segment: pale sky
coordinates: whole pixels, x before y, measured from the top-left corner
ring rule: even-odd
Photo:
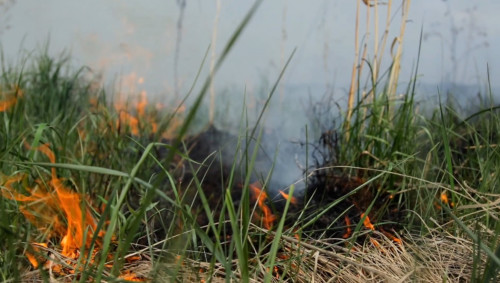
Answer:
[[[147,1],[92,0],[80,1],[58,0],[0,1],[0,42],[8,59],[14,62],[21,49],[31,51],[50,38],[51,53],[56,54],[64,49],[72,52],[74,65],[87,65],[97,72],[102,71],[108,81],[122,77],[133,79],[144,78],[144,84],[140,85],[152,95],[167,95],[176,89],[174,68],[180,11],[180,1],[151,0]],[[323,93],[334,87],[339,95],[344,95],[349,82],[354,53],[354,22],[356,1],[336,0],[303,1],[299,0],[264,1],[215,79],[217,90],[235,88],[244,91],[256,91],[265,84],[273,83],[293,48],[297,50],[283,82],[287,87],[299,86]],[[500,10],[500,0],[467,1],[415,0],[411,2],[410,15],[404,40],[402,84],[408,82],[417,57],[420,29],[425,30],[420,60],[419,83],[432,84],[452,81],[469,84],[483,84],[486,80],[486,66],[488,62],[492,79],[500,74],[500,60],[496,50],[500,50],[500,21],[495,13]],[[218,53],[254,1],[221,0],[216,40],[212,43],[217,1],[187,0],[183,15],[177,72],[179,92],[184,94],[189,88],[211,43]],[[393,0],[394,23],[390,39],[397,35],[399,26],[400,1]],[[380,26],[383,27],[383,11],[387,6],[380,6],[381,15]],[[208,72],[211,52],[203,71]],[[362,16],[367,8],[362,5]]]

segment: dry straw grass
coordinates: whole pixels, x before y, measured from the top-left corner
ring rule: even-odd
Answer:
[[[302,282],[311,283],[334,282],[470,282],[473,273],[472,260],[475,252],[473,242],[466,238],[461,237],[445,236],[436,231],[425,237],[413,235],[406,235],[402,244],[395,243],[380,233],[375,232],[373,236],[363,244],[356,244],[349,250],[344,247],[329,244],[326,240],[322,242],[315,241],[311,244],[306,242],[299,242],[292,237],[282,237],[283,245],[290,256],[289,260],[279,261],[280,271],[286,270],[286,274],[279,277],[273,277],[273,282]],[[186,261],[175,277],[188,282],[224,282],[227,275],[222,266],[216,265],[213,274],[209,275],[199,272],[209,269],[210,263],[202,262]],[[257,272],[250,278],[249,282],[263,282],[266,271],[263,265],[256,268]],[[163,277],[156,278],[155,282],[171,282],[175,280],[164,273]],[[232,274],[232,282],[237,282],[241,279],[238,275],[238,268],[235,261],[235,270]],[[480,260],[483,266],[487,260],[484,255]],[[173,267],[166,265],[162,269],[168,269]],[[255,260],[256,264],[261,265],[260,261]]]
[[[336,282],[470,282],[473,271],[472,260],[476,252],[472,241],[464,237],[445,235],[437,229],[425,237],[409,234],[405,235],[401,244],[395,242],[378,232],[374,232],[363,244],[355,244],[348,250],[345,245],[329,244],[333,239],[299,241],[292,237],[282,236],[283,249],[290,258],[278,261],[282,277],[273,277],[273,282],[302,282],[311,283]],[[175,263],[165,263],[157,266],[153,282],[172,282],[180,280],[186,282],[225,282],[228,275],[221,264],[216,263],[211,274],[207,272],[210,268],[211,262],[196,261],[186,258],[181,264]],[[153,265],[149,259],[148,252],[144,250],[143,259],[125,267],[138,275],[150,278]],[[249,282],[262,282],[266,272],[263,262],[255,258],[256,270]],[[43,282],[39,271],[24,272],[23,282]],[[49,271],[50,282],[67,282],[75,279],[74,275],[57,278]],[[232,282],[240,281],[237,263],[233,261]],[[486,262],[486,256],[481,256],[479,265],[484,266]]]

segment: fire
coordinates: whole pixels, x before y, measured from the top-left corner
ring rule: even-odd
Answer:
[[[39,264],[39,261],[41,261],[36,255],[29,252],[26,252],[26,256],[34,268],[38,268]],[[30,246],[32,246],[33,250],[35,253],[39,253],[40,249],[38,248],[41,247],[48,248],[48,245],[45,243],[34,243]]]
[[[388,232],[381,228],[380,230],[386,237],[399,244],[402,244],[402,240],[399,238],[393,235],[392,233]]]
[[[350,237],[352,233],[351,222],[350,218],[346,215],[345,218],[346,228],[346,232],[343,236],[344,239],[346,239]]]
[[[281,195],[282,195],[284,199],[288,200],[290,198],[289,195],[290,194],[287,194],[284,192],[280,190],[281,191],[279,191]],[[290,200],[290,203],[294,205],[297,205],[298,202],[296,198],[292,196]]]
[[[120,130],[124,127],[129,129],[132,135],[137,136],[141,136],[141,131],[147,127],[151,133],[158,133],[158,127],[157,118],[154,114],[147,111],[148,104],[147,95],[147,91],[142,91],[136,103],[130,107],[122,101],[115,102],[114,106],[115,110],[119,113],[118,118],[116,122],[116,129]]]
[[[158,134],[164,139],[171,139],[176,136],[176,132],[182,124],[182,120],[180,116],[187,110],[184,102],[175,108],[171,109],[160,103],[151,104],[148,100],[148,93],[136,87],[144,83],[144,77],[137,78],[137,74],[133,73],[124,78],[126,84],[122,87],[129,90],[127,93],[118,93],[111,107],[115,111],[110,111],[104,103],[99,103],[98,98],[92,97],[88,100],[93,112],[98,113],[104,113],[103,117],[108,117],[108,113],[115,113],[115,118],[108,120],[100,125],[99,128],[108,128],[120,134],[130,134],[138,137],[143,135]],[[160,124],[162,122],[168,123],[168,127],[161,129]],[[167,117],[160,114],[169,113]]]
[[[64,185],[64,180],[58,177],[56,168],[52,166],[49,180],[36,179],[33,187],[26,187],[27,174],[20,173],[7,178],[3,183],[2,196],[22,203],[20,210],[30,222],[42,232],[47,234],[49,238],[55,237],[60,239],[61,255],[67,259],[66,264],[73,266],[73,262],[80,257],[80,251],[82,247],[90,247],[93,233],[97,230],[97,222],[92,214],[90,205],[86,204],[85,199],[80,195]],[[26,256],[34,268],[38,268],[42,263],[44,268],[50,268],[55,274],[62,275],[73,274],[77,271],[47,259],[40,254],[42,248],[48,248],[47,243],[32,243],[30,251],[26,251]],[[56,160],[55,155],[47,143],[34,149],[43,153],[53,164]],[[96,243],[97,247],[91,255],[85,255],[82,260],[93,262],[101,244],[99,239]],[[15,190],[15,185],[23,186],[29,195],[20,194]],[[129,272],[123,275],[128,280],[138,280]],[[27,143],[26,147],[31,148]]]
[[[450,201],[446,192],[442,192],[439,196],[439,197],[441,204],[444,204],[448,206],[449,207],[453,208],[455,205],[455,203]],[[437,210],[441,210],[442,208],[440,204],[436,202],[434,202],[434,206],[435,206]]]
[[[8,92],[3,93],[0,88],[0,96],[4,96],[7,98],[0,100],[0,112],[4,112],[8,110],[14,106],[16,104],[19,97],[22,97],[23,93],[19,88],[18,86],[15,86],[14,89]]]
[[[48,187],[40,180],[36,180],[36,185],[32,188],[26,188],[30,196],[17,193],[12,186],[24,180],[27,176],[24,174],[20,174],[13,176],[5,182],[4,186],[7,190],[2,192],[2,196],[25,203],[25,207],[21,208],[21,211],[29,221],[42,230],[45,230],[47,226],[52,227],[54,236],[61,237],[62,255],[69,257],[76,257],[78,253],[79,248],[85,244],[90,246],[91,238],[89,235],[96,229],[96,222],[89,209],[83,209],[79,205],[83,203],[83,199],[75,192],[63,185],[63,180],[57,177],[56,168],[51,168],[51,180],[47,183]],[[37,148],[37,149],[48,157],[51,163],[55,163],[55,156],[46,143]],[[63,223],[60,218],[61,213],[64,215],[67,223]],[[85,234],[88,234],[84,243]]]
[[[262,214],[261,220],[263,224],[266,229],[271,229],[276,219],[276,218],[275,214],[274,216],[271,210],[265,203],[268,197],[267,193],[260,188],[261,186],[259,182],[255,182],[255,183],[249,185],[252,195],[252,200],[256,202],[261,210],[263,215]]]
[[[440,196],[441,202],[445,204],[448,204],[449,202],[448,198],[446,193],[442,193]]]
[[[114,107],[119,114],[116,123],[116,129],[127,128],[129,129],[131,134],[135,136],[140,136],[142,130],[144,130],[146,125],[151,132],[152,133],[157,133],[158,127],[155,116],[146,111],[148,106],[147,93],[144,89],[139,92],[136,92],[136,86],[144,83],[144,77],[137,77],[136,73],[132,73],[124,78],[125,83],[124,87],[132,91],[129,93],[140,93],[139,97],[135,97],[131,107],[125,103],[123,96],[129,96],[126,94],[120,93],[118,98],[115,102]]]
[[[16,104],[17,100],[17,98],[16,97],[12,97],[5,100],[0,101],[0,112],[3,112],[9,109],[14,105]]]
[[[373,230],[375,230],[375,228],[373,224],[372,224],[368,215],[366,215],[366,217],[363,222],[364,226],[368,229]],[[361,217],[362,219],[365,215],[363,212],[361,215]]]

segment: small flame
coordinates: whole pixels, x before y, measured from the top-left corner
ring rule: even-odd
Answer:
[[[28,259],[32,265],[35,269],[38,268],[38,267],[43,260],[44,262],[43,258],[41,258],[35,254],[31,254],[33,253],[27,251],[25,254]],[[39,253],[40,251],[39,247],[43,247],[46,248],[49,246],[45,243],[33,243],[31,245],[35,253]]]
[[[346,215],[345,218],[346,228],[346,232],[343,236],[344,239],[346,239],[350,237],[352,233],[351,222],[350,218]]]
[[[366,217],[363,222],[364,226],[368,229],[373,230],[375,230],[375,228],[373,224],[372,224],[368,215],[366,215]],[[361,217],[362,219],[365,215],[363,212],[361,215]]]
[[[393,235],[392,233],[388,232],[381,228],[380,230],[386,237],[399,244],[402,244],[402,240],[399,238]]]
[[[126,270],[126,271],[122,273],[119,277],[119,278],[127,281],[136,282],[145,282],[148,280],[145,278],[139,277],[137,274],[129,270]]]
[[[139,130],[139,120],[124,110],[119,110],[119,118],[117,122],[116,121],[116,126],[118,129],[123,125],[127,126],[127,124],[130,128],[131,133],[136,136],[139,136],[140,131]]]
[[[260,188],[261,186],[259,182],[255,182],[255,183],[248,185],[251,190],[253,198],[253,201],[257,202],[258,205],[261,210],[263,215],[261,218],[263,224],[266,229],[271,229],[276,219],[276,216],[272,214],[271,210],[265,203],[268,197],[267,193]]]
[[[383,249],[382,249],[380,244],[376,239],[372,238],[370,238],[370,242],[376,247],[380,250],[383,251]]]
[[[16,97],[12,97],[5,100],[0,101],[0,112],[4,112],[12,107],[16,104],[17,100],[17,98]]]
[[[290,198],[289,195],[290,194],[287,194],[284,192],[280,190],[279,193],[280,191],[280,193],[283,197],[284,198],[287,200]],[[296,205],[298,203],[296,198],[292,196],[290,200],[290,203],[294,205]]]
[[[6,98],[2,100],[0,100],[0,112],[4,112],[8,110],[14,106],[17,103],[18,97],[22,97],[23,93],[18,86],[15,86],[13,90],[9,91],[12,93],[5,95],[7,97]],[[1,89],[0,91],[0,95],[3,95],[4,93],[1,92]]]
[[[151,133],[156,133],[158,130],[158,125],[156,121],[156,117],[147,113],[148,100],[147,99],[147,91],[141,91],[139,99],[132,107],[128,107],[125,102],[119,101],[115,102],[114,107],[119,114],[118,120],[116,122],[116,129],[120,129],[123,127],[128,127],[133,136],[140,136],[141,132],[141,123],[150,127]]]
[[[440,201],[441,203],[434,202],[434,205],[437,210],[441,210],[442,208],[440,204],[443,204],[448,205],[448,206],[453,208],[455,205],[455,203],[450,201],[446,192],[442,192],[439,196]]]
[[[441,202],[445,204],[449,204],[449,202],[448,197],[446,193],[442,193],[440,196]]]

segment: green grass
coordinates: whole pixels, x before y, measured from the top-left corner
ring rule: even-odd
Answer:
[[[373,79],[363,88],[358,77],[357,100],[347,127],[342,119],[327,125],[340,138],[323,149],[330,161],[315,169],[330,178],[341,176],[357,177],[364,182],[339,198],[319,208],[313,197],[306,199],[302,209],[288,217],[279,217],[270,230],[254,219],[262,213],[249,188],[262,136],[262,118],[287,65],[278,75],[255,125],[249,125],[244,104],[235,156],[227,181],[221,185],[221,199],[217,208],[212,206],[212,197],[204,189],[204,183],[214,176],[195,174],[205,167],[223,167],[211,155],[201,164],[191,159],[185,139],[192,127],[214,74],[210,74],[203,82],[191,108],[182,118],[178,112],[162,113],[148,106],[141,117],[130,100],[128,109],[115,109],[108,93],[87,78],[86,68],[74,70],[65,55],[55,59],[44,51],[31,55],[17,65],[8,66],[3,62],[0,80],[0,103],[16,98],[14,105],[0,112],[0,216],[0,280],[10,282],[29,280],[51,281],[50,268],[33,269],[26,257],[26,252],[37,253],[32,243],[48,243],[52,255],[59,255],[61,236],[51,234],[49,229],[39,229],[24,216],[23,211],[34,211],[25,202],[12,200],[13,191],[27,197],[37,188],[51,188],[51,170],[55,169],[65,186],[83,198],[75,207],[90,212],[96,220],[95,230],[87,229],[83,236],[90,241],[80,248],[80,254],[69,267],[79,276],[69,276],[68,280],[84,282],[88,280],[116,282],[126,269],[156,281],[190,281],[211,280],[280,282],[327,281],[335,277],[340,281],[393,280],[408,279],[428,281],[496,281],[500,264],[499,184],[500,164],[498,141],[500,122],[499,108],[489,101],[465,116],[458,105],[445,104],[425,112],[415,94],[416,80],[412,80],[401,99],[390,93],[394,69]],[[317,231],[319,222],[345,200],[363,193],[373,195],[362,212],[370,215],[376,227],[374,231],[364,228],[362,219],[352,224],[352,237],[331,239],[325,231]],[[403,240],[402,247],[380,231],[386,216],[395,208],[403,212],[396,230],[390,232]],[[219,69],[258,6],[258,1],[229,40],[214,68]],[[138,119],[139,135],[133,134],[134,125],[121,120],[124,111]],[[53,164],[37,147],[47,143],[57,158]],[[183,175],[182,167],[194,173],[182,186],[178,181]],[[333,224],[342,223],[351,206],[337,216]],[[241,180],[241,199],[235,199],[234,188]],[[160,140],[165,130],[176,134],[167,140]],[[95,251],[94,263],[87,261],[84,255]],[[141,255],[140,261],[128,262],[126,256]],[[282,213],[296,209],[288,200]],[[24,176],[19,182],[8,183],[14,176]],[[441,194],[447,194],[450,204],[442,203]],[[49,253],[39,248],[39,257],[47,257]],[[60,210],[54,217],[67,221]],[[266,186],[272,172],[260,181]],[[197,219],[202,216],[208,219],[202,226]],[[153,131],[152,120],[157,123],[158,131]],[[53,259],[54,264],[68,264]]]

